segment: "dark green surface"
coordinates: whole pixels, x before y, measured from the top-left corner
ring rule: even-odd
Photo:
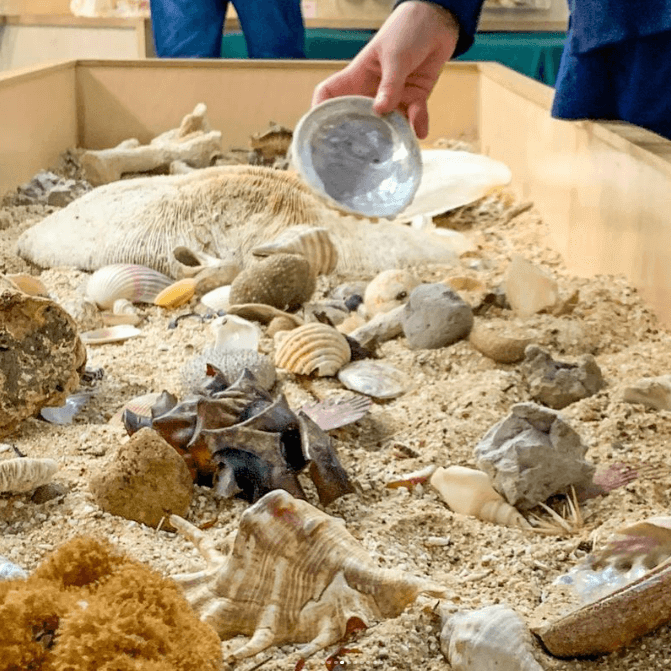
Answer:
[[[523,74],[552,86],[555,83],[566,33],[552,33],[480,33],[476,35],[475,44],[467,53],[456,60],[463,61],[492,61],[501,63]],[[325,29],[306,29],[306,54],[309,59],[348,60],[354,57],[373,36],[373,31],[356,31]],[[242,33],[231,33],[224,36],[222,46],[222,58],[247,58],[247,49]]]

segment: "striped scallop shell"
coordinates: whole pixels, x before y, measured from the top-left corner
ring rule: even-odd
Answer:
[[[0,462],[0,492],[8,492],[15,493],[31,491],[49,482],[58,469],[58,464],[55,460],[46,458],[14,458]]]
[[[255,247],[251,252],[258,256],[267,256],[280,253],[300,254],[308,260],[312,269],[315,274],[330,274],[335,268],[338,261],[338,251],[328,230],[322,227],[297,226],[288,229],[272,242]]]
[[[322,323],[309,323],[290,331],[279,332],[276,337],[275,365],[291,372],[304,375],[331,376],[335,375],[342,366],[350,361],[351,355],[350,347],[345,337],[334,328]]]
[[[127,409],[131,411],[135,414],[141,417],[151,417],[151,409],[157,402],[161,394],[155,392],[151,392],[134,397],[128,401],[109,419],[108,424],[119,426],[123,426],[122,416],[124,411]]]
[[[101,268],[93,273],[89,279],[86,288],[86,297],[97,304],[101,309],[111,309],[117,299],[124,298],[134,303],[152,303],[158,294],[174,282],[170,277],[148,267],[135,264],[112,264]]]

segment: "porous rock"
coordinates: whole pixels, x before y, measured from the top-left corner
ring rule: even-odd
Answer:
[[[583,356],[577,363],[569,363],[554,360],[547,351],[535,345],[528,345],[524,351],[525,358],[520,367],[522,373],[526,381],[533,399],[553,409],[561,409],[576,401],[589,397],[595,394],[606,385],[600,369],[593,356],[588,354]]]
[[[402,328],[411,349],[434,349],[450,345],[467,336],[473,324],[473,315],[470,306],[457,294],[441,283],[419,285],[412,292],[402,314]]]
[[[309,262],[305,257],[295,254],[275,254],[247,267],[236,277],[231,286],[230,297],[230,304],[260,303],[270,305],[281,310],[296,310],[311,297],[316,285],[316,279]]]
[[[0,285],[0,438],[8,435],[25,419],[36,414],[45,406],[60,406],[79,385],[79,374],[83,372],[86,359],[86,350],[79,337],[75,321],[57,304],[46,298],[30,296],[10,288],[9,282],[3,281]]]
[[[193,482],[184,459],[160,436],[150,428],[144,428],[132,436],[128,443],[120,446],[112,462],[91,478],[90,487],[97,504],[107,512],[154,527],[158,526],[162,519],[167,519],[170,514],[185,515],[191,502],[193,490]]]
[[[477,467],[488,474],[495,489],[512,505],[521,509],[528,509],[556,494],[566,492],[572,484],[577,487],[590,485],[595,469],[594,465],[583,459],[587,449],[576,432],[567,424],[558,412],[533,403],[521,403],[513,406],[510,414],[492,427],[488,431],[476,446],[474,452]]]

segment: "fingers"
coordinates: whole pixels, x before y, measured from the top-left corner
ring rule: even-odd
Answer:
[[[408,119],[418,139],[422,140],[427,137],[429,128],[429,118],[426,98],[412,102],[408,107],[407,113]]]

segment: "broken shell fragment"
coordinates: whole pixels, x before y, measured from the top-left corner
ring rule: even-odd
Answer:
[[[151,393],[143,394],[135,397],[126,402],[110,419],[107,423],[115,425],[123,425],[122,416],[124,411],[128,410],[140,417],[151,418],[151,409],[158,401],[160,394],[153,392]]]
[[[451,466],[447,468],[439,467],[430,478],[430,484],[437,490],[441,497],[454,512],[476,517],[481,520],[506,526],[524,529],[531,529],[530,525],[517,509],[512,506],[500,495],[493,488],[487,474],[481,471],[460,466]]]
[[[134,326],[129,324],[120,324],[112,327],[91,330],[80,334],[81,341],[86,345],[98,345],[112,343],[121,342],[133,337],[139,336],[142,332]]]
[[[410,390],[412,386],[412,381],[407,375],[392,365],[377,361],[367,360],[354,361],[345,365],[338,371],[337,376],[340,382],[350,390],[362,393],[375,398],[384,399],[390,399],[398,397]]]
[[[310,417],[323,431],[327,431],[342,427],[357,421],[367,414],[372,401],[366,396],[355,395],[345,399],[329,399],[313,404],[303,406],[299,409]]]
[[[523,618],[515,611],[505,605],[495,605],[473,611],[459,612],[444,618],[440,638],[440,646],[453,671],[544,671],[542,667],[535,658],[532,636]]]
[[[189,302],[195,294],[197,282],[194,278],[183,278],[163,289],[154,299],[153,303],[157,306],[170,309],[179,307]]]
[[[93,273],[88,280],[85,291],[87,299],[95,303],[102,309],[111,309],[117,299],[125,298],[134,303],[152,303],[158,294],[173,283],[172,279],[166,275],[143,265],[131,264],[111,264],[103,267]]]
[[[58,464],[55,460],[46,458],[27,458],[23,457],[0,461],[0,492],[18,493],[31,491],[49,482],[58,469]]]
[[[215,348],[217,351],[242,349],[251,350],[258,350],[259,343],[262,336],[260,328],[255,324],[247,320],[237,316],[228,314],[217,318],[211,322],[210,328],[215,337]]]
[[[514,363],[520,361],[524,358],[525,348],[533,342],[533,336],[529,330],[515,325],[508,320],[498,319],[489,319],[475,318],[469,337],[470,343],[477,351],[498,363]]]
[[[193,542],[207,562],[206,568],[194,574],[172,576],[182,587],[187,600],[204,621],[212,625],[223,640],[239,635],[252,636],[246,643],[231,653],[231,661],[250,657],[271,646],[286,643],[306,643],[298,652],[304,658],[341,639],[351,618],[356,616],[367,625],[382,618],[397,617],[420,593],[443,598],[447,590],[435,583],[394,570],[381,569],[349,533],[342,522],[282,490],[276,490],[267,494],[242,514],[231,553],[225,556],[216,550],[213,541],[193,525],[174,515],[169,519],[179,532]]]
[[[276,334],[277,344],[275,354],[275,365],[291,372],[304,375],[331,376],[335,375],[342,366],[350,361],[351,353],[349,345],[344,336],[335,329],[325,324],[317,323],[309,323],[290,331],[283,331]]]

